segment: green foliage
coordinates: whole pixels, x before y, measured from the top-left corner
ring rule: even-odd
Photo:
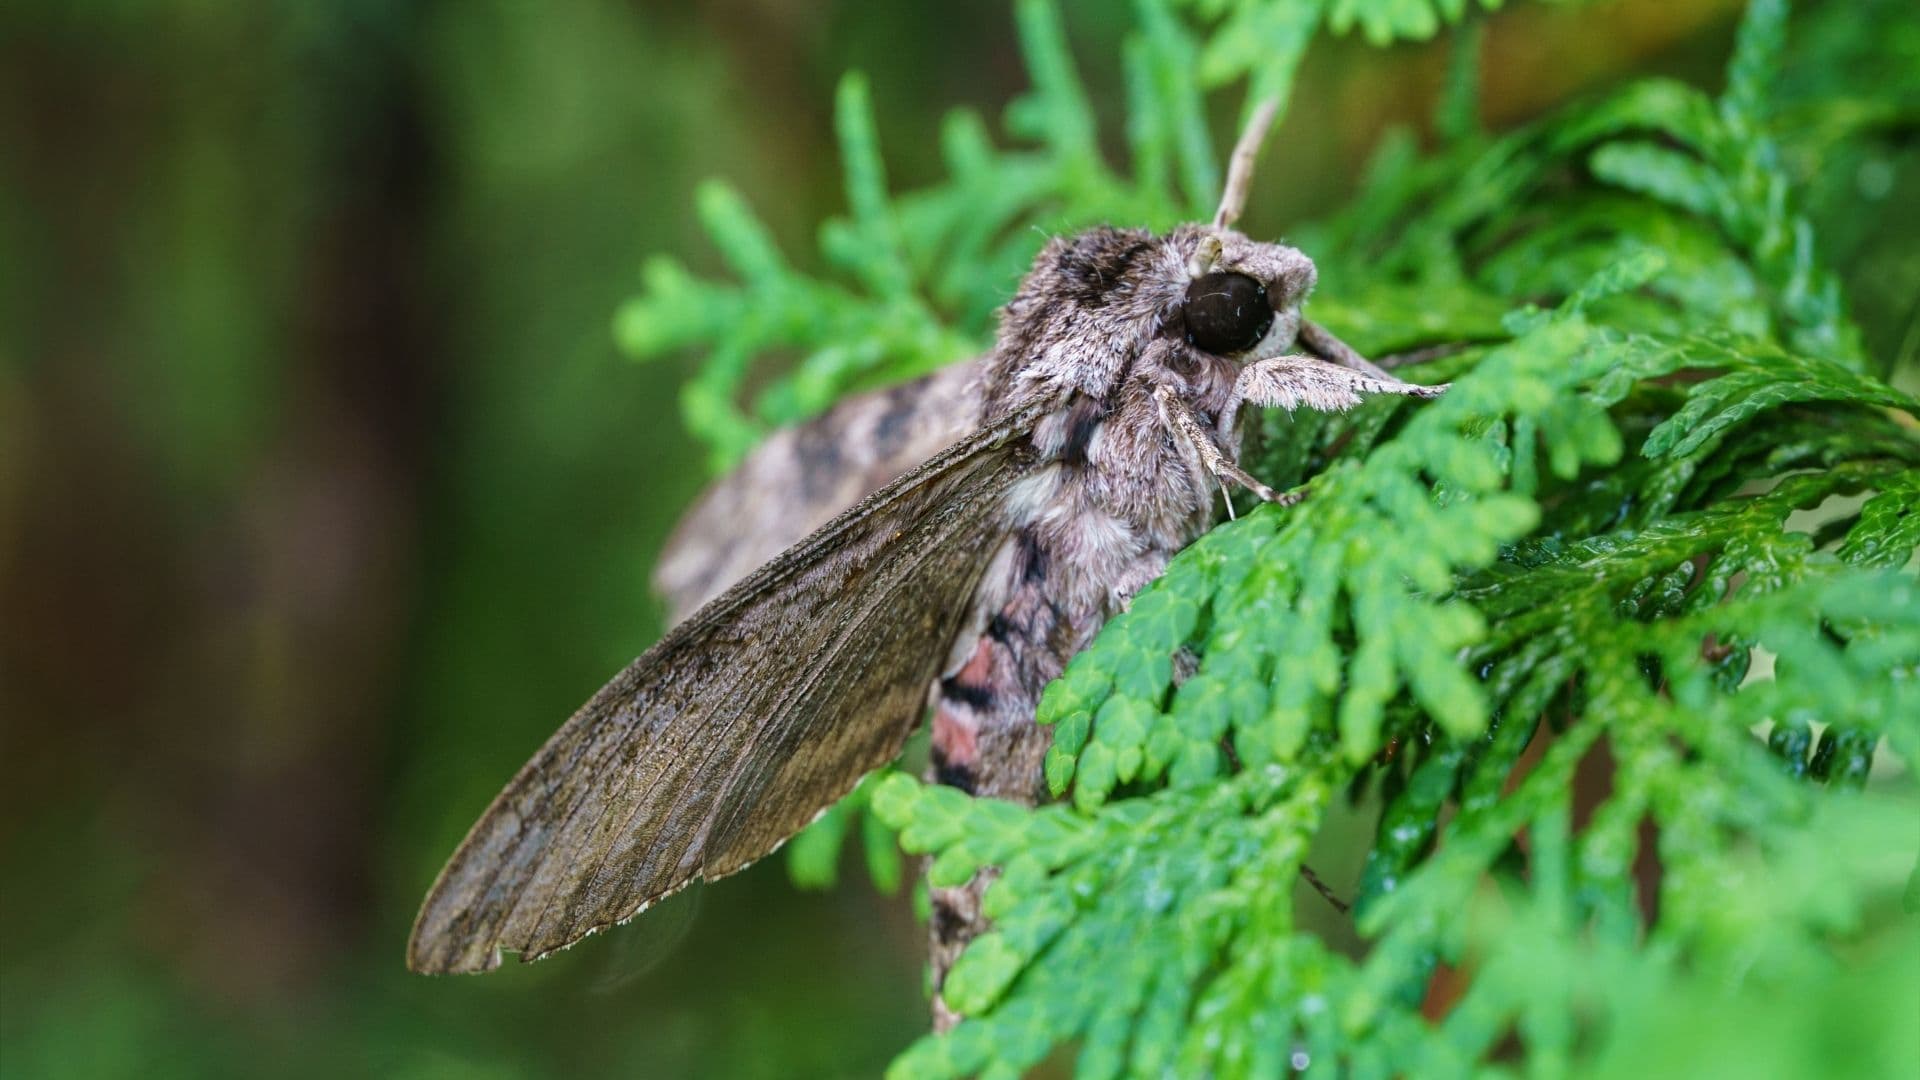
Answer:
[[[827,888],[838,882],[838,860],[848,835],[858,829],[869,875],[880,892],[891,893],[898,889],[904,877],[903,860],[894,836],[875,816],[862,812],[867,808],[873,788],[891,773],[884,769],[863,779],[856,789],[832,807],[787,846],[789,872],[795,884],[804,888]]]
[[[1402,40],[1427,40],[1435,36],[1443,25],[1459,24],[1472,8],[1498,9],[1501,0],[1178,0],[1205,21],[1216,21],[1199,56],[1198,79],[1209,88],[1247,78],[1253,100],[1286,99],[1306,48],[1322,26],[1339,35],[1357,27],[1372,45],[1385,45]]]
[[[1156,0],[1141,0],[1148,27],[1128,44],[1126,63],[1133,114],[1127,130],[1133,176],[1117,175],[1099,155],[1094,114],[1067,52],[1058,13],[1043,0],[1024,0],[1018,8],[1021,39],[1036,88],[1007,109],[1007,126],[1030,146],[1006,151],[994,148],[978,115],[960,110],[949,116],[939,135],[951,179],[936,187],[889,201],[865,81],[855,74],[844,79],[835,105],[851,215],[823,225],[819,245],[831,276],[796,273],[773,246],[765,230],[730,187],[712,181],[699,192],[699,212],[739,284],[699,281],[671,259],[658,258],[646,270],[647,292],[621,310],[616,329],[625,348],[642,357],[702,346],[710,357],[682,401],[688,426],[712,447],[716,467],[734,462],[769,426],[813,414],[850,389],[915,373],[982,351],[990,335],[992,313],[1051,231],[1068,231],[1106,220],[1136,221],[1162,227],[1198,217],[1218,197],[1217,157],[1205,133],[1199,90],[1186,78],[1196,46]],[[800,360],[759,394],[750,412],[737,403],[755,358],[772,352],[799,353]]]
[[[1460,1075],[1500,1062],[1540,1074],[1752,1069],[1760,1061],[1832,1072],[1911,1069],[1920,932],[1896,912],[1920,846],[1920,584],[1920,448],[1913,399],[1880,382],[1793,186],[1769,94],[1786,50],[1786,5],[1756,0],[1743,23],[1722,94],[1647,79],[1504,136],[1481,132],[1471,95],[1475,38],[1465,36],[1430,154],[1404,134],[1386,139],[1351,205],[1293,238],[1323,266],[1316,316],[1376,355],[1445,344],[1428,373],[1455,388],[1430,405],[1380,400],[1344,416],[1269,416],[1253,472],[1312,492],[1301,507],[1249,513],[1196,542],[1047,689],[1039,719],[1055,729],[1046,775],[1060,802],[1030,810],[891,775],[857,794],[945,884],[1002,866],[985,902],[996,924],[952,969],[945,998],[970,1019],[900,1056],[896,1076],[1012,1075],[1074,1045],[1078,1074],[1274,1076],[1306,1065],[1361,1075]],[[832,280],[792,272],[724,188],[703,192],[701,209],[742,284],[699,283],[666,263],[621,318],[626,343],[640,354],[701,344],[715,357],[687,398],[688,421],[729,461],[767,424],[806,414],[846,391],[980,349],[993,305],[1046,228],[1201,217],[1217,180],[1199,92],[1244,77],[1259,96],[1283,89],[1316,27],[1358,24],[1372,40],[1429,36],[1465,3],[1194,2],[1211,31],[1199,38],[1153,0],[1127,48],[1132,177],[1107,168],[1050,6],[1023,2],[1020,23],[1037,89],[1008,111],[1021,150],[996,151],[967,113],[944,131],[951,180],[889,201],[861,82],[848,80],[839,99],[851,214],[821,232]],[[1365,950],[1339,951],[1304,923],[1293,898],[1310,846],[1342,799],[1380,807],[1353,908]],[[1832,147],[1853,99],[1804,96],[1792,126]],[[735,404],[752,360],[772,349],[803,354],[748,412]],[[809,875],[826,877],[847,817],[798,842]],[[1424,1000],[1444,964],[1466,989],[1444,1007]],[[1610,761],[1603,792],[1582,778]]]

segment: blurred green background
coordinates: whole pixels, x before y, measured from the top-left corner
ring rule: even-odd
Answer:
[[[606,0],[264,3],[15,0],[0,10],[0,814],[0,1070],[9,1076],[326,1075],[872,1075],[924,1026],[920,933],[904,897],[880,897],[856,875],[829,895],[795,892],[777,859],[542,964],[469,980],[413,978],[401,968],[402,941],[424,887],[491,794],[559,721],[660,630],[645,580],[658,544],[704,477],[676,415],[676,388],[699,359],[643,366],[617,355],[609,322],[654,250],[718,268],[689,213],[696,180],[724,174],[748,196],[798,263],[810,265],[813,224],[842,207],[831,119],[834,83],[848,67],[868,71],[895,186],[935,177],[934,121],[956,103],[994,111],[1026,83],[1005,5],[872,4],[840,0],[728,0],[699,6]],[[1646,71],[1716,86],[1738,7],[1727,0],[1637,0],[1568,8],[1521,5],[1491,18],[1483,92],[1495,127]],[[1380,50],[1337,38],[1314,46],[1262,176],[1248,230],[1272,232],[1339,203],[1385,126],[1425,123],[1446,64],[1445,41]],[[1881,358],[1912,351],[1913,236],[1828,207],[1872,349]],[[1075,50],[1117,146],[1125,4],[1064,4]],[[1904,278],[1875,271],[1874,250],[1901,255]],[[1223,146],[1237,101],[1220,99],[1215,118]]]

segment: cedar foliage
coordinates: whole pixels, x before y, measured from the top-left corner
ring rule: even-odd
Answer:
[[[1197,541],[1046,692],[1039,719],[1056,731],[1046,771],[1058,803],[1030,810],[891,774],[869,783],[794,845],[796,875],[828,881],[841,838],[858,821],[878,881],[901,876],[889,826],[941,884],[1004,867],[987,900],[997,928],[966,951],[945,990],[969,1021],[903,1051],[897,1076],[1009,1075],[1064,1054],[1080,1075],[1272,1076],[1303,1067],[1357,1075],[1686,1071],[1887,1072],[1920,1062],[1910,1019],[1920,998],[1920,933],[1900,908],[1920,846],[1920,687],[1920,447],[1913,399],[1882,382],[1782,161],[1913,130],[1920,108],[1920,52],[1911,33],[1819,38],[1823,75],[1790,80],[1785,2],[1754,0],[1718,94],[1650,78],[1503,135],[1483,131],[1475,113],[1476,26],[1467,18],[1431,152],[1388,138],[1348,207],[1289,236],[1321,264],[1313,315],[1374,356],[1448,345],[1418,376],[1455,387],[1430,405],[1382,399],[1342,416],[1270,414],[1249,465],[1268,482],[1312,491],[1299,508],[1260,507]],[[639,356],[699,347],[711,358],[684,396],[685,416],[725,466],[771,426],[813,413],[839,395],[982,351],[996,305],[1048,232],[1105,221],[1159,227],[1208,217],[1221,177],[1204,110],[1209,90],[1245,84],[1249,101],[1283,93],[1316,28],[1358,26],[1375,42],[1426,36],[1471,14],[1464,0],[1196,0],[1142,0],[1126,52],[1128,169],[1108,164],[1051,4],[1025,0],[1017,17],[1035,88],[1006,112],[1014,149],[996,147],[978,115],[958,110],[940,132],[950,178],[930,189],[890,195],[863,81],[848,77],[837,102],[851,213],[821,229],[826,276],[796,272],[729,187],[702,188],[699,210],[738,281],[703,281],[663,258],[619,320],[623,342]],[[1363,949],[1336,949],[1304,922],[1297,880],[1317,833],[1341,803],[1381,807],[1352,901]],[[1614,767],[1604,799],[1575,827],[1575,772],[1602,748]],[[744,404],[754,360],[777,353],[800,359]],[[1421,1002],[1443,964],[1466,989],[1441,1015]],[[1864,99],[1831,62],[1884,72]],[[1634,866],[1656,857],[1657,890],[1641,897]],[[1184,648],[1199,665],[1176,686],[1173,656]],[[1772,99],[1782,84],[1795,95],[1789,120]]]

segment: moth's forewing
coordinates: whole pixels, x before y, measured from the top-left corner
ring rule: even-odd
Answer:
[[[1033,464],[1029,433],[1038,407],[979,431],[838,517],[700,610],[627,668],[575,714],[514,777],[458,848],[422,906],[409,947],[409,966],[428,973],[480,971],[496,967],[503,947],[534,959],[615,923],[694,880],[730,874],[771,851],[852,787],[864,773],[894,758],[921,711],[985,566],[1004,533],[1003,495]]]
[[[965,437],[978,425],[985,359],[950,365],[922,378],[847,398],[814,419],[771,435],[732,471],[709,487],[681,521],[667,543],[654,574],[655,588],[668,603],[671,622],[678,622],[730,586],[853,505]]]

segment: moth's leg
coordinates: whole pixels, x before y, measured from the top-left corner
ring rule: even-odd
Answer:
[[[1223,428],[1234,423],[1241,403],[1292,410],[1303,407],[1329,411],[1344,411],[1363,402],[1363,394],[1388,393],[1427,398],[1437,397],[1447,389],[1447,384],[1428,386],[1406,383],[1388,376],[1378,377],[1309,356],[1295,355],[1259,360],[1242,368],[1220,420]]]
[[[1284,506],[1293,506],[1304,499],[1305,493],[1279,493],[1246,472],[1224,451],[1205,429],[1190,407],[1165,385],[1155,390],[1156,399],[1171,424],[1195,449],[1205,468],[1221,482],[1223,497],[1226,491],[1225,482],[1230,480],[1248,489],[1265,501]],[[1227,508],[1232,516],[1230,499]]]
[[[1339,339],[1324,327],[1309,320],[1303,320],[1298,331],[1298,342],[1313,354],[1332,363],[1364,373],[1378,379],[1399,382],[1392,374],[1368,360],[1357,351]]]

